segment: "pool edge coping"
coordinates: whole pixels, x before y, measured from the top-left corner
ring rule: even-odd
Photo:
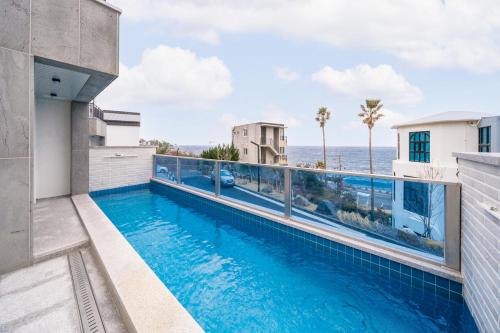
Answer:
[[[371,253],[390,260],[406,265],[462,284],[463,278],[461,272],[450,269],[437,263],[414,257],[410,254],[401,253],[396,249],[392,250],[383,248],[382,246],[375,244],[370,244],[361,240],[334,231],[328,230],[328,231],[316,226],[306,224],[270,213],[217,196],[208,194],[173,183],[156,178],[151,178],[151,181],[171,187],[209,200],[214,201],[245,212],[274,221],[275,222],[324,238],[365,252]]]
[[[202,328],[156,275],[88,194],[72,195],[72,200],[78,213],[89,236],[90,246],[98,261],[126,327],[129,332],[205,332]]]

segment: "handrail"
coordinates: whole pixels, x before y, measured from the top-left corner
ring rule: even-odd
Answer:
[[[395,176],[370,173],[357,172],[353,171],[345,171],[330,169],[317,169],[300,167],[294,166],[274,165],[246,162],[223,160],[206,159],[206,158],[173,155],[163,154],[154,154],[154,156],[165,156],[174,157],[182,159],[201,160],[213,162],[217,162],[238,164],[242,165],[266,167],[284,169],[298,170],[321,173],[335,174],[347,176],[352,176],[373,178],[389,180],[409,181],[413,182],[430,184],[453,185],[461,186],[461,183],[447,181],[419,178],[412,178]]]

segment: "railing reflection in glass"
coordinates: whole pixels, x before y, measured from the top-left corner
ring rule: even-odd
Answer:
[[[198,159],[187,159],[183,158],[179,160],[180,166],[180,180],[183,185],[186,185],[206,192],[215,193],[215,161],[204,160]]]
[[[172,156],[155,156],[154,160],[154,164],[153,171],[155,177],[165,180],[173,182],[177,182],[177,158]]]
[[[292,170],[292,217],[304,219],[304,212],[308,213],[305,219],[313,222],[345,227],[355,232],[359,232],[370,237],[442,257],[444,253],[445,230],[444,199],[444,184],[439,184],[366,177],[323,172],[316,172],[312,170]]]
[[[220,183],[221,187],[220,192],[222,196],[248,204],[258,206],[267,210],[271,210],[279,214],[283,214],[284,188],[284,169],[270,166],[261,166],[244,164],[229,162],[221,162]]]

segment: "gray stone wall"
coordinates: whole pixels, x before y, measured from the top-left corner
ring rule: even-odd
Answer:
[[[31,208],[33,204],[33,150],[34,86],[33,67],[33,58],[29,53],[29,10],[30,2],[26,0],[18,0],[10,1],[0,0],[0,154],[0,274],[29,264],[31,259]]]
[[[108,189],[126,186],[148,183],[152,177],[153,161],[153,155],[156,151],[156,147],[91,147],[90,152],[90,161],[89,190],[92,191]]]
[[[459,178],[462,185],[462,254],[463,294],[470,310],[481,332],[500,332],[499,322],[500,310],[500,301],[498,297],[500,282],[499,271],[500,255],[498,246],[500,233],[500,154],[460,153],[454,155],[458,157],[459,173]],[[496,207],[497,211],[495,212],[491,207]]]
[[[32,214],[34,203],[34,171],[33,162],[36,157],[35,144],[35,118],[34,61],[42,62],[55,66],[92,74],[77,97],[78,101],[87,102],[92,99],[118,75],[118,26],[120,11],[106,2],[95,0],[0,0],[0,274],[32,263]],[[88,190],[88,153],[83,145],[76,145],[73,149],[74,155],[72,163],[72,185],[75,193],[82,193]],[[86,142],[88,146],[88,118],[85,122],[86,130],[82,127],[80,134],[87,132]],[[77,113],[83,115],[84,102],[78,112],[72,112],[76,119]],[[74,129],[81,125],[73,124]],[[87,109],[84,116],[88,117]]]

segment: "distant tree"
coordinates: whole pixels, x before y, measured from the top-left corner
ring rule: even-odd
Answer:
[[[360,105],[362,112],[358,113],[358,116],[361,118],[363,123],[366,124],[369,130],[369,164],[370,174],[373,174],[372,148],[372,130],[378,120],[384,116],[381,112],[383,105],[379,99],[368,99],[365,101],[366,105]],[[373,220],[374,214],[374,187],[373,178],[371,178],[371,216]]]
[[[323,163],[325,170],[326,168],[326,152],[325,133],[324,128],[328,120],[330,119],[331,113],[327,108],[328,107],[320,107],[317,112],[315,120],[319,122],[320,128],[322,129],[323,145]]]
[[[315,166],[316,166],[317,169],[326,169],[326,167],[323,161],[317,161]]]
[[[239,151],[233,144],[229,145],[221,144],[223,145],[219,145],[212,147],[208,148],[208,149],[203,151],[200,155],[201,158],[219,160],[238,161],[240,157],[239,155]]]

